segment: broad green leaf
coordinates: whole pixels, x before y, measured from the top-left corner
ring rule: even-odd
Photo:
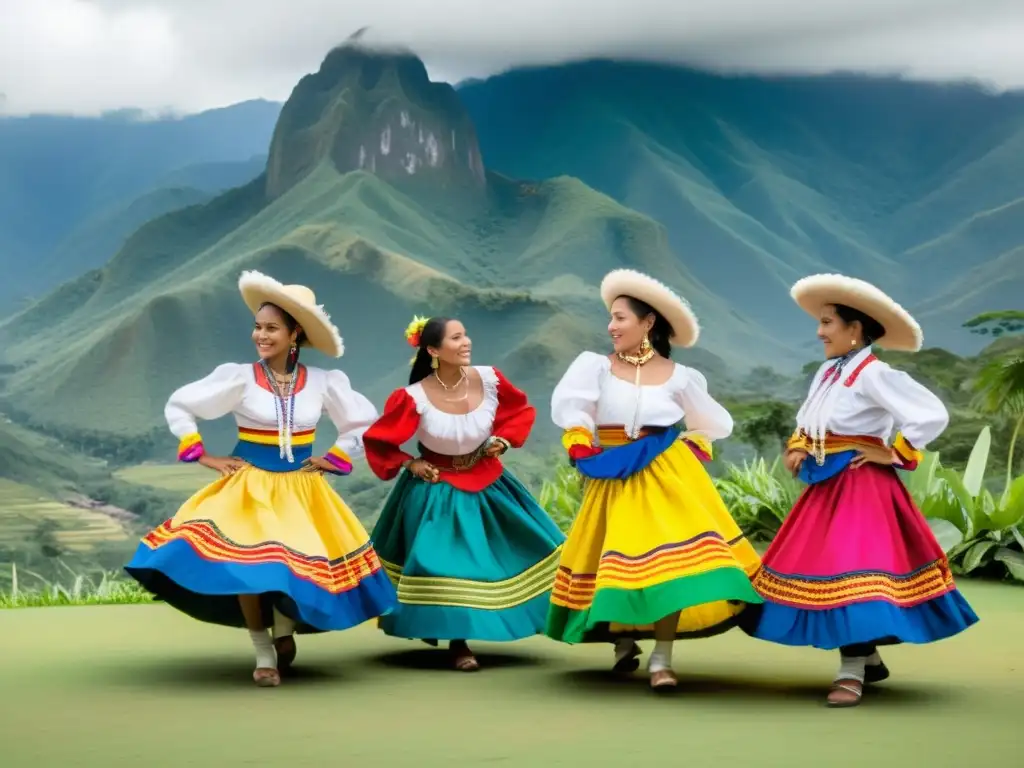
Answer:
[[[1002,563],[1014,580],[1024,582],[1024,554],[1015,550],[1005,547],[1000,547],[995,553],[993,559]]]
[[[981,431],[973,447],[963,474],[963,484],[972,497],[977,496],[982,488],[987,462],[991,446],[991,429],[986,425]]]
[[[944,552],[948,555],[949,552],[963,541],[963,534],[954,524],[944,519],[935,518],[928,520],[928,524]]]
[[[963,558],[963,569],[964,573],[969,573],[984,564],[985,558],[991,549],[997,546],[996,542],[989,540],[982,540],[974,544],[971,548],[967,550]]]
[[[925,498],[923,503],[920,507],[921,512],[929,521],[933,519],[943,520],[950,523],[958,529],[962,534],[967,535],[969,528],[969,522],[965,512],[960,502],[952,492],[942,485],[938,490]]]
[[[961,504],[969,522],[969,536],[975,536],[980,532],[989,528],[988,518],[981,514],[983,508],[975,502],[974,494],[969,492],[958,473],[950,468],[943,468],[936,473],[946,484]]]
[[[1011,533],[1016,540],[1020,548],[1024,551],[1024,536],[1020,529],[1020,525],[1011,529]]]
[[[911,495],[919,506],[923,505],[925,499],[936,490],[936,471],[939,467],[938,454],[926,452],[916,471],[901,473],[901,477]]]
[[[1024,520],[1024,474],[1014,480],[1009,489],[1009,493],[1005,495],[1000,506],[993,512],[992,517],[993,526],[1001,530],[1014,528]]]

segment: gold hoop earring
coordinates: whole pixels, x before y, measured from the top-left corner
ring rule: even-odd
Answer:
[[[640,351],[641,355],[646,354],[651,348],[648,332],[645,330],[643,338],[640,347]]]

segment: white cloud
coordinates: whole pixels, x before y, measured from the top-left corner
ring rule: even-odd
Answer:
[[[89,113],[125,107],[192,111],[252,98],[284,99],[300,76],[316,69],[327,51],[361,26],[371,26],[368,39],[407,44],[423,57],[433,78],[451,80],[490,74],[514,65],[551,63],[586,56],[606,55],[674,61],[733,71],[824,72],[841,69],[933,79],[980,79],[1000,88],[1024,88],[1024,2],[1017,0],[637,0],[249,0],[0,0],[0,93],[6,94],[0,110],[9,114],[36,111]]]

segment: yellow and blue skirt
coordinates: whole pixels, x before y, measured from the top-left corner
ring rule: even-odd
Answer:
[[[233,455],[248,462],[250,466],[211,483],[188,499],[175,516],[144,536],[126,571],[156,597],[197,620],[233,627],[245,627],[237,596],[256,594],[263,596],[264,622],[270,626],[274,607],[297,623],[296,632],[343,630],[389,612],[397,603],[396,593],[361,523],[319,472],[301,468],[312,454],[313,432],[293,435],[294,464],[280,458],[275,431],[241,430]]]
[[[621,637],[652,638],[655,622],[680,610],[677,638],[709,637],[733,628],[746,605],[763,603],[749,581],[761,564],[758,556],[728,512],[697,454],[710,455],[710,446],[698,438],[680,434],[679,428],[649,428],[635,441],[629,440],[621,428],[601,427],[598,433],[603,452],[575,462],[586,481],[582,503],[564,546],[551,597],[545,634],[566,643],[605,642]]]

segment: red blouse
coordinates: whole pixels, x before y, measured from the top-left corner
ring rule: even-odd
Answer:
[[[399,475],[403,462],[415,458],[401,447],[416,435],[420,421],[415,401],[404,387],[390,394],[379,419],[363,434],[366,457],[371,470],[381,479],[390,480]],[[498,369],[493,369],[497,380],[497,407],[491,431],[493,436],[502,438],[515,448],[523,447],[536,420],[536,409],[529,403],[525,393],[513,386]],[[502,475],[503,465],[499,458],[485,456],[469,469],[460,471],[439,467],[439,480],[466,492],[479,492],[497,480]]]

